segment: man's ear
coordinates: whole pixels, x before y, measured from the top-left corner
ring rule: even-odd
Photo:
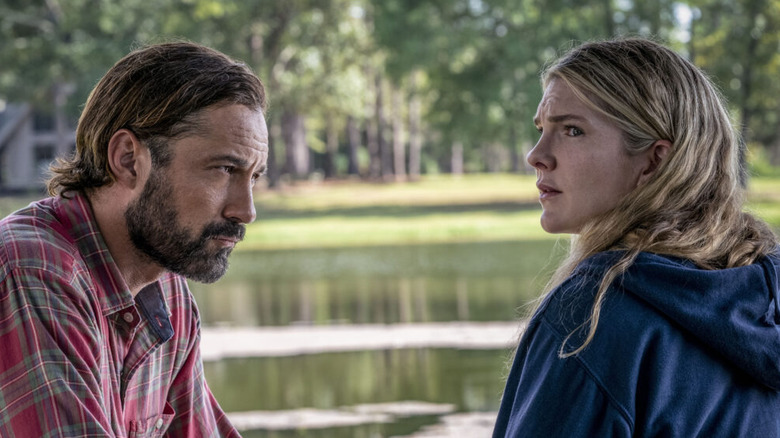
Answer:
[[[638,186],[646,183],[657,170],[672,150],[673,146],[671,142],[667,140],[656,140],[645,153],[647,158],[647,163],[640,176],[638,182]]]
[[[129,129],[120,129],[110,138],[108,146],[108,163],[111,171],[117,183],[132,189],[138,185],[140,180],[148,171],[150,164],[150,159],[148,150]]]

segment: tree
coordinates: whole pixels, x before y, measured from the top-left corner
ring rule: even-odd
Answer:
[[[487,169],[525,171],[522,158],[537,137],[531,120],[542,94],[538,76],[545,63],[576,42],[622,34],[655,36],[690,54],[692,60],[713,75],[735,110],[743,135],[751,145],[775,145],[773,157],[780,164],[780,62],[780,3],[776,0],[702,0],[642,2],[635,0],[384,0],[286,0],[282,2],[230,0],[158,0],[153,12],[144,0],[105,1],[101,0],[0,0],[0,98],[27,101],[74,119],[89,90],[107,68],[134,46],[175,35],[210,45],[248,63],[265,82],[272,103],[267,117],[270,129],[269,178],[273,186],[284,171],[297,178],[305,178],[317,164],[328,179],[346,173],[390,180],[407,172],[411,181],[425,171],[426,163],[438,163],[443,170],[481,171]],[[369,168],[360,170],[359,157],[369,156]]]
[[[746,144],[763,145],[771,149],[770,155],[775,165],[780,165],[780,83],[776,80],[780,75],[780,52],[777,48],[780,44],[780,4],[773,0],[708,0],[689,2],[692,9],[691,33],[697,37],[689,44],[695,56],[692,60],[711,74],[735,110],[738,125]]]

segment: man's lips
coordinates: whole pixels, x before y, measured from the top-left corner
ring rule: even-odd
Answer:
[[[551,186],[545,184],[537,183],[537,187],[540,193],[540,200],[547,199],[563,192],[558,190]]]
[[[201,238],[205,242],[213,241],[218,248],[223,249],[230,249],[234,248],[236,244],[244,238],[245,234],[245,227],[241,224],[227,221],[225,222],[208,224],[202,233]]]
[[[235,246],[241,239],[242,238],[227,236],[223,236],[219,235],[221,236],[214,236],[210,238],[225,246]]]

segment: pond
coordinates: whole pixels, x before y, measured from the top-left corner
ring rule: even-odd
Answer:
[[[234,253],[228,274],[214,285],[191,284],[200,307],[205,328],[348,326],[385,324],[422,326],[454,321],[478,323],[516,320],[537,296],[560,252],[553,241],[532,241],[267,251]],[[384,349],[368,348],[358,351],[320,352],[287,356],[232,358],[204,362],[208,383],[224,409],[231,414],[253,412],[261,417],[243,427],[244,437],[371,437],[410,436],[441,423],[443,418],[470,413],[483,415],[478,421],[491,421],[499,402],[511,349],[404,348]]]

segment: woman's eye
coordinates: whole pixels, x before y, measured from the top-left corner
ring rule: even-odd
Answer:
[[[584,133],[581,129],[575,126],[566,126],[565,129],[568,136],[576,137],[577,136],[583,135]]]

